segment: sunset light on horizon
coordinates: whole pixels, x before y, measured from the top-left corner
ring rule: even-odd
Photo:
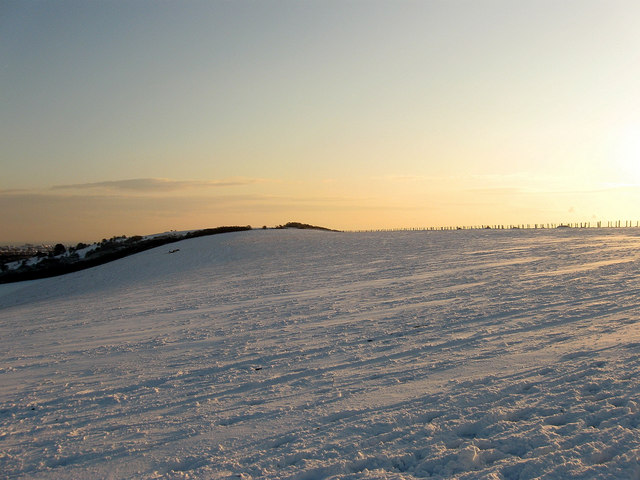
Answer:
[[[0,477],[66,480],[99,478],[158,479],[344,480],[601,479],[640,477],[640,301],[640,0],[0,0],[0,473]]]
[[[530,224],[640,220],[640,4],[629,0],[511,1],[293,1],[91,2],[66,0],[52,2],[6,1],[0,7],[0,225],[0,243],[93,241],[105,237],[231,225],[273,226],[294,220],[344,230],[495,224]]]

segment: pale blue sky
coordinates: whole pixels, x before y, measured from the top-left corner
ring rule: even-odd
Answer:
[[[63,203],[68,195],[91,202],[123,210],[122,229],[128,232],[137,223],[126,219],[127,201],[152,205],[149,189],[125,190],[103,183],[155,178],[180,186],[170,191],[181,203],[212,201],[205,217],[188,219],[197,223],[282,223],[296,215],[300,221],[336,221],[335,227],[421,226],[445,223],[501,223],[558,221],[634,215],[629,199],[640,180],[640,3],[633,1],[360,1],[300,2],[12,1],[0,3],[0,163],[0,206],[5,210],[52,200]],[[181,215],[150,211],[148,216],[165,220],[144,228],[173,227]],[[1,241],[46,234],[15,224]],[[65,230],[81,231],[89,223],[84,213],[67,215]],[[76,190],[52,186],[87,185]],[[155,193],[165,199],[166,188]]]

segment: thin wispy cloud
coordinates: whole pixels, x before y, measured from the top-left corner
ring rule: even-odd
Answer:
[[[174,192],[188,190],[240,186],[258,183],[260,179],[242,178],[223,180],[210,180],[206,181],[194,180],[176,180],[161,178],[140,178],[138,179],[129,179],[76,184],[60,185],[53,186],[51,190],[102,190],[147,193],[159,193]]]
[[[0,189],[0,195],[8,195],[21,194],[29,192],[29,190],[27,189]]]
[[[436,176],[422,175],[400,174],[393,174],[389,175],[371,177],[371,180],[376,181],[401,182],[428,182],[454,178],[456,177],[451,176]]]
[[[523,189],[514,187],[497,187],[493,188],[471,188],[465,191],[478,194],[499,195],[513,195],[517,194],[526,193]]]

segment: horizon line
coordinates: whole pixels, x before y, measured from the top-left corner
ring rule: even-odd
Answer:
[[[453,225],[413,227],[370,228],[360,229],[333,229],[319,225],[320,229],[326,229],[346,233],[370,233],[381,232],[426,231],[432,232],[439,231],[497,230],[552,230],[560,228],[575,229],[609,229],[640,228],[640,220],[617,220],[613,221],[577,222],[555,223],[499,224]],[[4,247],[45,246],[58,243],[73,246],[73,242],[60,242],[52,240],[50,241],[28,241],[9,243],[0,243],[0,247]],[[266,227],[255,227],[248,225],[252,230],[261,230],[265,229],[272,230],[279,229],[278,226]],[[155,235],[177,231],[175,229],[162,232],[151,233],[143,236]],[[128,236],[124,235],[125,239],[138,234]],[[97,240],[91,243],[98,243],[102,240]],[[190,229],[183,231],[200,230],[198,229]],[[123,236],[116,235],[111,238]]]

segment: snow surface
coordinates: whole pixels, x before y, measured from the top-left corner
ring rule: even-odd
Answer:
[[[283,230],[251,231],[191,239],[150,250],[105,265],[59,277],[0,286],[0,478],[138,478],[401,479],[424,478],[491,479],[577,478],[640,478],[640,285],[640,232],[636,230],[566,230],[358,233]]]

